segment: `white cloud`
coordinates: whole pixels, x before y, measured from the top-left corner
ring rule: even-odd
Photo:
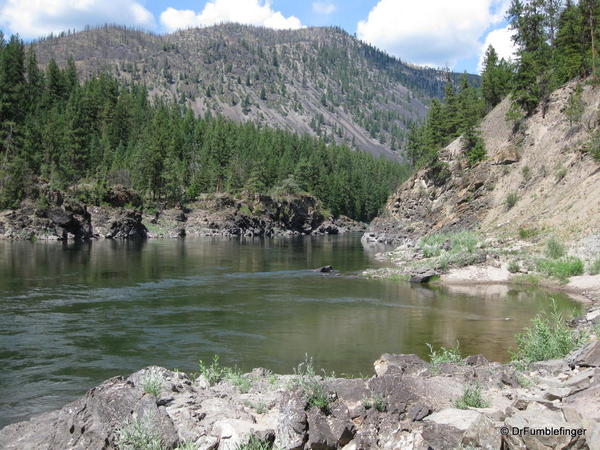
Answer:
[[[153,14],[135,0],[7,0],[0,3],[0,23],[7,27],[12,33],[19,33],[22,37],[29,38],[37,37],[70,29],[77,29],[87,25],[97,25],[107,23],[115,23],[140,26],[148,28],[153,28],[155,24]]]
[[[314,12],[321,15],[329,15],[336,11],[336,5],[332,3],[324,2],[317,1],[312,3],[312,8],[313,12]]]
[[[168,32],[192,27],[202,27],[229,22],[233,22],[267,27],[275,29],[297,29],[302,27],[300,20],[294,16],[286,17],[280,12],[272,10],[269,0],[262,1],[258,0],[212,0],[207,2],[203,10],[199,13],[189,10],[178,10],[170,7],[161,13],[160,19],[161,23]]]
[[[452,68],[458,60],[475,57],[480,53],[482,35],[492,26],[499,23],[503,18],[508,0],[380,0],[370,12],[366,20],[360,21],[357,26],[357,33],[360,38],[375,45],[404,60],[415,63],[436,66],[448,65]]]
[[[492,30],[486,37],[485,41],[481,48],[480,59],[479,58],[478,70],[481,71],[483,66],[483,62],[488,46],[492,45],[499,57],[508,60],[514,59],[516,47],[511,39],[515,32],[508,27]]]

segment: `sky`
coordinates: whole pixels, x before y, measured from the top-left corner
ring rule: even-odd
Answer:
[[[28,40],[67,30],[80,30],[86,25],[113,23],[139,27],[159,34],[192,27],[203,27],[225,22],[238,22],[278,29],[296,29],[309,26],[338,26],[361,39],[407,62],[436,67],[449,67],[456,71],[478,73],[481,67],[482,56],[489,44],[493,44],[501,57],[510,58],[514,49],[504,16],[510,0],[241,0],[0,0],[0,27],[5,35],[18,33],[23,39]]]

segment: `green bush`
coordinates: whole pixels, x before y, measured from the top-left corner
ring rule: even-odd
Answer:
[[[154,416],[147,414],[141,417],[134,415],[130,421],[116,432],[116,442],[118,450],[163,450],[164,446]]]
[[[530,166],[524,166],[522,169],[522,173],[523,179],[526,183],[527,182],[530,180],[531,176],[531,171],[529,167]]]
[[[316,407],[328,415],[332,396],[326,390],[322,380],[316,373],[313,365],[313,361],[307,354],[305,361],[301,363],[294,369],[295,377],[292,381],[290,388],[299,388],[305,399],[308,408]]]
[[[567,168],[563,167],[565,166],[561,166],[557,169],[556,174],[557,181],[560,181],[564,179],[567,174]]]
[[[508,266],[508,271],[511,273],[516,273],[520,271],[520,265],[518,261],[514,260],[510,262]]]
[[[218,383],[225,377],[226,373],[226,369],[219,364],[219,355],[214,355],[211,364],[209,365],[205,363],[201,360],[199,362],[199,368],[200,374],[204,376],[210,386],[214,385]]]
[[[436,375],[440,373],[440,365],[444,363],[449,363],[462,364],[463,362],[460,352],[458,342],[456,347],[441,347],[437,350],[434,350],[432,344],[426,343],[430,351],[429,356],[430,361],[432,365],[431,370],[432,374]]]
[[[574,257],[564,257],[560,259],[542,259],[537,262],[537,267],[538,271],[552,277],[557,278],[562,281],[566,281],[569,277],[584,274],[584,264],[581,259]]]
[[[597,258],[591,265],[589,269],[589,273],[592,275],[596,275],[600,273],[600,258]]]
[[[545,254],[548,258],[557,259],[565,256],[566,252],[564,245],[559,242],[554,238],[552,238],[547,242],[545,250]]]
[[[481,387],[475,383],[470,385],[466,385],[462,397],[454,401],[454,407],[461,409],[468,409],[469,407],[476,408],[485,408],[489,406],[489,402],[482,397],[481,391]]]
[[[562,315],[557,309],[553,299],[553,307],[551,312],[546,314],[540,314],[532,319],[531,326],[522,333],[516,336],[516,342],[517,350],[512,354],[512,360],[526,364],[537,361],[562,358],[581,345],[583,341],[583,337],[577,332],[571,329]]]
[[[509,211],[511,209],[515,206],[519,199],[518,195],[516,192],[512,192],[507,195],[506,202],[506,206]]]

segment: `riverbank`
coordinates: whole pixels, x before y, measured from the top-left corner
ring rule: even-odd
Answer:
[[[374,364],[375,374],[367,379],[346,379],[318,374],[310,361],[301,364],[294,375],[275,375],[264,369],[255,369],[247,374],[220,367],[217,361],[203,365],[199,374],[186,374],[151,366],[126,377],[115,377],[90,390],[85,396],[57,411],[43,414],[28,421],[10,425],[0,430],[0,446],[6,450],[29,448],[43,449],[116,448],[187,449],[426,449],[483,448],[487,449],[600,448],[600,341],[594,340],[583,349],[564,359],[534,363],[521,372],[515,366],[489,362],[481,354],[450,362],[439,359],[430,364],[413,355],[383,355]],[[567,430],[566,434],[539,436],[516,433],[524,428]]]
[[[0,212],[0,239],[15,240],[64,240],[175,238],[189,237],[264,237],[330,234],[340,234],[350,232],[365,232],[366,225],[344,216],[334,217],[322,207],[318,200],[308,195],[287,195],[283,196],[255,195],[236,196],[225,194],[207,194],[199,196],[196,201],[176,208],[159,207],[143,208],[139,197],[123,187],[115,187],[102,205],[87,204],[65,196],[57,191],[45,197],[50,200],[40,203],[24,201],[19,209]]]

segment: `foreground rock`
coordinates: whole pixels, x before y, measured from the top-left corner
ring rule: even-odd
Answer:
[[[489,362],[480,355],[465,359],[464,364],[445,364],[435,367],[414,355],[385,355],[375,362],[376,375],[370,379],[341,379],[310,376],[276,376],[261,368],[245,375],[246,384],[234,378],[210,386],[204,377],[195,378],[157,367],[149,367],[126,377],[114,377],[88,392],[85,396],[59,410],[43,414],[28,421],[10,425],[0,430],[0,449],[112,449],[126,446],[127,432],[134,424],[148,442],[160,442],[163,448],[174,448],[184,444],[200,449],[236,449],[252,438],[264,443],[266,448],[291,449],[445,449],[468,448],[499,449],[598,449],[600,433],[600,372],[594,367],[568,366],[567,361],[539,366],[517,376],[512,366]],[[478,385],[487,404],[485,408],[458,409],[455,402],[463,393],[466,386]],[[544,436],[512,432],[526,428],[539,429],[576,430],[558,435]],[[326,404],[311,403],[310,391],[320,385],[327,398]],[[160,388],[155,391],[148,389],[149,380],[159,380]],[[529,387],[520,387],[516,379],[534,381]],[[501,427],[509,427],[509,435],[501,434]]]

